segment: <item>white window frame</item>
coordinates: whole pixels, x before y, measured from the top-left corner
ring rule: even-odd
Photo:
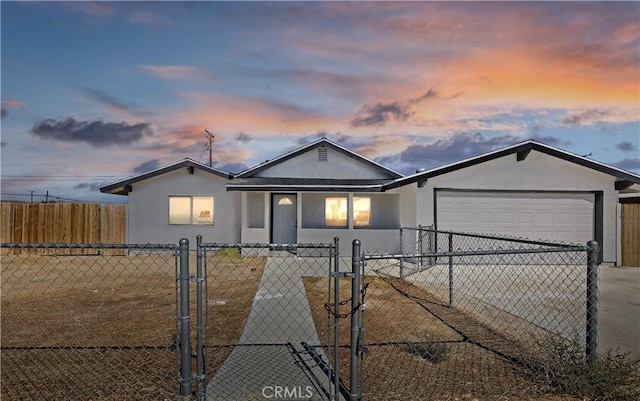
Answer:
[[[215,197],[211,195],[202,195],[198,196],[194,195],[169,195],[168,198],[167,208],[168,212],[168,224],[171,226],[203,226],[210,227],[215,226]],[[172,223],[171,204],[171,198],[189,198],[189,223]],[[212,221],[205,223],[198,223],[198,218],[194,218],[193,211],[194,203],[194,199],[198,198],[210,198],[212,207],[210,219]]]
[[[352,207],[353,213],[352,224],[355,229],[360,228],[371,228],[372,226],[371,219],[372,197],[367,195],[363,196],[360,195],[356,196],[354,195],[352,199]],[[369,200],[369,207],[368,211],[367,224],[357,224],[357,212],[355,207],[357,198],[365,198]]]
[[[349,202],[349,196],[324,196],[324,216],[323,223],[325,228],[340,229],[345,228],[349,228],[349,209],[350,211]],[[346,216],[344,225],[333,225],[327,224],[327,215],[326,211],[327,205],[327,199],[344,199],[346,204],[347,209],[346,212]]]

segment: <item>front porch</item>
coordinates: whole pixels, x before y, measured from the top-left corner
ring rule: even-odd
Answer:
[[[396,193],[346,192],[279,192],[271,191],[255,192],[243,192],[241,197],[242,215],[241,243],[272,243],[276,244],[297,243],[330,243],[337,236],[342,244],[348,244],[354,239],[365,241],[374,249],[390,249],[398,239],[397,232],[401,225],[400,210],[400,196]]]

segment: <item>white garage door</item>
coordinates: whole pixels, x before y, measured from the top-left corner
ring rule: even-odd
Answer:
[[[584,244],[593,238],[594,202],[594,195],[582,193],[530,193],[437,191],[437,226],[439,230],[445,230],[506,235],[534,239],[550,240]]]

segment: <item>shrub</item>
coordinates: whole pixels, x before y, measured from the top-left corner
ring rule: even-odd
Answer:
[[[446,343],[436,342],[409,342],[403,345],[403,349],[407,352],[411,353],[431,362],[436,363],[442,362],[448,358],[449,352],[449,348]]]
[[[608,349],[605,354],[600,354],[592,361],[588,360],[580,343],[556,339],[549,339],[544,342],[542,349],[544,355],[537,368],[543,372],[549,384],[564,393],[595,400],[612,401],[630,401],[640,399],[640,360],[629,359],[629,353],[622,353],[617,349]]]
[[[224,248],[220,248],[217,253],[219,256],[227,258],[241,258],[241,249],[238,247],[228,247]]]

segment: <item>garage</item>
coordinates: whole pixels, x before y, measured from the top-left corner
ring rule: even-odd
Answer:
[[[439,230],[444,230],[496,234],[535,239],[549,240],[583,244],[595,237],[594,226],[595,194],[586,192],[528,192],[456,190],[436,190],[435,224]]]

